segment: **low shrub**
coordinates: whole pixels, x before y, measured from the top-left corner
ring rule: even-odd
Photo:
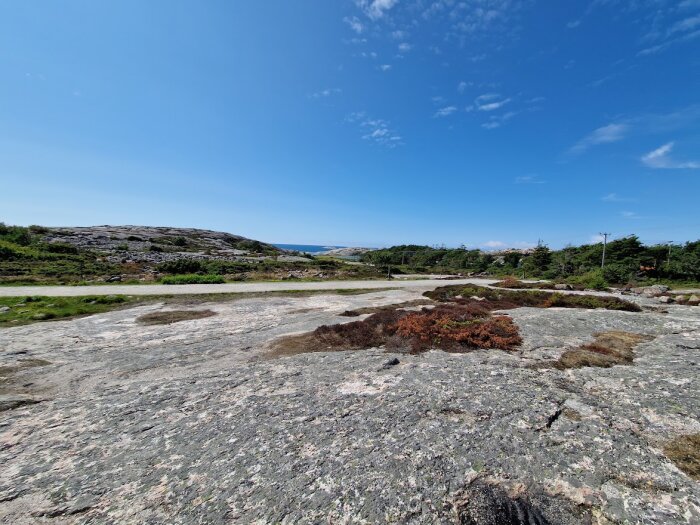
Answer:
[[[608,289],[609,285],[605,278],[602,270],[598,269],[587,272],[579,276],[573,276],[566,279],[566,282],[575,286],[587,289],[591,289],[604,291]]]
[[[566,294],[534,290],[513,290],[488,288],[475,285],[454,285],[441,287],[423,294],[425,296],[439,302],[455,302],[459,304],[471,303],[475,301],[472,297],[478,297],[482,299],[481,304],[488,305],[490,310],[503,309],[510,309],[524,306],[544,308],[553,307],[579,308],[619,310],[637,312],[642,310],[638,305],[615,297],[577,294]]]
[[[179,259],[177,260],[164,262],[157,265],[156,269],[160,272],[171,274],[191,274],[206,270],[205,267],[201,261],[193,259]]]
[[[216,275],[185,274],[183,275],[177,275],[164,277],[159,281],[163,284],[170,285],[195,284],[220,284],[225,282],[223,277]]]

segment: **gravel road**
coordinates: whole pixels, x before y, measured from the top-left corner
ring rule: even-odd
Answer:
[[[464,279],[456,280],[434,279],[424,279],[420,280],[378,280],[364,281],[274,282],[173,285],[106,285],[84,286],[20,286],[8,287],[0,286],[0,297],[31,296],[35,295],[50,296],[119,295],[177,295],[227,293],[240,293],[286,291],[319,290],[396,288],[406,289],[423,288],[427,289],[445,285],[462,284],[490,284],[497,281],[484,279]]]

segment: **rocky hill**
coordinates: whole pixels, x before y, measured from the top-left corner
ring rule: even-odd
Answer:
[[[45,228],[43,240],[48,243],[68,243],[78,248],[105,252],[126,251],[132,252],[147,251],[158,253],[177,252],[202,252],[221,255],[246,255],[250,253],[267,254],[281,254],[281,250],[269,244],[228,233],[191,228],[156,227],[144,226],[106,226]]]

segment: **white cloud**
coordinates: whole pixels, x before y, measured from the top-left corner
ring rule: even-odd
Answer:
[[[412,47],[411,44],[410,44],[406,42],[403,42],[398,45],[398,49],[400,52],[405,53],[411,50]]]
[[[444,117],[448,116],[457,111],[457,108],[454,106],[448,106],[440,109],[434,114],[434,118]]]
[[[487,112],[492,111],[499,109],[510,102],[512,100],[509,98],[502,98],[499,94],[493,93],[488,93],[480,96],[475,99],[475,105],[478,110]]]
[[[361,8],[370,19],[377,20],[381,18],[398,3],[398,0],[356,0],[356,4]]]
[[[391,37],[396,40],[404,40],[408,37],[408,33],[406,31],[400,30],[396,30],[391,32]]]
[[[363,132],[362,139],[370,141],[389,148],[393,148],[398,146],[403,145],[402,137],[396,133],[388,122],[382,119],[375,119],[368,116],[366,112],[362,111],[349,114],[345,120],[351,123],[357,124]]]
[[[380,70],[385,72],[390,70],[393,67],[389,64],[383,64],[379,66],[379,68]]]
[[[598,244],[603,242],[605,237],[599,234],[594,234],[596,235],[591,235],[589,241],[592,244]]]
[[[502,248],[506,247],[506,243],[496,240],[489,240],[482,245],[485,247],[494,249],[495,248]]]
[[[570,153],[581,153],[593,146],[603,144],[616,142],[622,140],[625,136],[628,130],[628,126],[625,124],[612,123],[605,126],[598,128],[582,139],[570,149]]]
[[[495,129],[500,127],[521,112],[517,111],[511,111],[500,115],[494,115],[490,116],[488,121],[482,124],[482,127],[486,129]]]
[[[360,34],[365,30],[364,26],[360,20],[357,17],[353,16],[351,17],[346,17],[343,19],[355,33]]]
[[[470,84],[464,81],[461,81],[458,85],[457,89],[459,93],[463,93]]]
[[[338,88],[329,88],[313,93],[308,97],[312,98],[324,98],[329,97],[332,95],[338,94],[342,93],[342,89]]]
[[[630,219],[637,219],[641,218],[636,212],[630,211],[623,211],[619,213],[623,218]]]
[[[567,23],[567,28],[572,29],[576,28],[581,25],[581,21],[580,19],[578,20],[574,20]]]
[[[624,197],[619,196],[617,193],[609,193],[601,198],[602,201],[607,202],[633,202],[635,199]]]
[[[674,146],[674,142],[669,142],[648,153],[641,158],[642,163],[651,168],[660,169],[700,169],[700,162],[691,161],[681,162],[671,159],[669,155]]]
[[[700,14],[695,16],[689,17],[677,22],[669,29],[668,33],[671,34],[693,30],[700,26]]]
[[[544,184],[546,181],[539,178],[539,177],[531,175],[526,176],[522,176],[516,177],[515,182],[517,184]]]

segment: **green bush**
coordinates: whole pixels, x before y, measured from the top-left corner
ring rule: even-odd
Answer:
[[[164,262],[157,265],[156,269],[160,272],[171,274],[191,274],[203,271],[205,271],[205,267],[202,262],[194,259],[179,259],[177,260]]]
[[[569,277],[566,281],[571,284],[580,286],[584,288],[598,290],[607,290],[609,285],[604,276],[604,272],[599,269],[595,270],[592,270],[581,275],[577,276]]]
[[[198,284],[220,284],[225,282],[223,277],[216,275],[184,274],[186,275],[175,275],[162,278],[160,282],[167,285]]]

